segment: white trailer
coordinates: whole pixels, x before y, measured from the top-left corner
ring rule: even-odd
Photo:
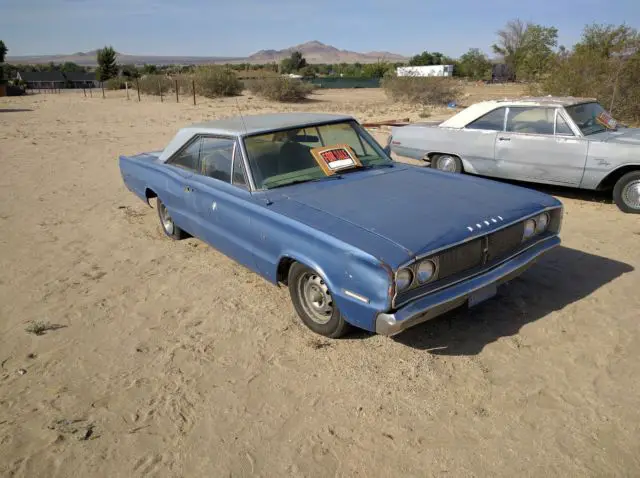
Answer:
[[[453,65],[432,65],[428,66],[415,66],[397,67],[397,76],[416,76],[423,77],[432,76],[449,77],[453,76]]]

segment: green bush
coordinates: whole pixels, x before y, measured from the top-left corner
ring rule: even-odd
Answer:
[[[149,74],[142,77],[136,81],[132,82],[133,87],[138,87],[140,92],[149,95],[158,95],[159,97],[161,90],[163,95],[170,93],[174,87],[171,79],[164,75]]]
[[[125,84],[126,78],[119,77],[115,77],[113,78],[109,78],[111,79],[105,81],[104,84],[105,89],[110,90],[118,90],[125,89]]]
[[[532,94],[548,94],[560,96],[592,97],[597,99],[605,109],[611,109],[611,114],[618,119],[635,122],[640,122],[640,51],[626,57],[604,57],[594,51],[585,51],[572,54],[564,58],[558,57],[550,73],[537,85],[532,88]]]
[[[404,77],[400,77],[393,75],[386,75],[382,80],[381,85],[388,97],[395,101],[421,104],[422,105],[445,105],[450,101],[457,99],[461,94],[462,90],[457,81],[449,78],[437,77],[420,77],[414,76]]]
[[[194,77],[197,93],[208,98],[227,96],[233,96],[241,94],[243,88],[243,84],[238,78],[235,72],[229,68],[217,66],[198,67],[194,73]],[[187,84],[184,88],[190,88]]]
[[[314,89],[313,85],[304,82],[299,79],[282,76],[276,77],[267,77],[246,82],[250,91],[254,94],[269,100],[283,102],[299,102],[305,100]]]

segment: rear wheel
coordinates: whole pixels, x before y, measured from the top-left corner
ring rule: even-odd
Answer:
[[[169,212],[163,202],[157,197],[157,206],[158,214],[161,224],[162,229],[167,236],[175,240],[179,240],[187,237],[187,234],[173,222],[173,220]]]
[[[616,204],[622,212],[640,214],[640,171],[633,171],[626,174],[619,179],[615,185],[613,191],[613,198]]]
[[[432,156],[431,161],[431,167],[438,170],[446,172],[457,173],[462,173],[463,169],[461,160],[457,157],[452,155],[443,154],[441,155],[436,155]]]
[[[342,337],[349,329],[349,324],[345,321],[333,299],[330,290],[322,277],[315,271],[299,263],[294,263],[289,270],[288,285],[292,302],[296,311],[303,322],[309,329],[321,335],[332,338]]]

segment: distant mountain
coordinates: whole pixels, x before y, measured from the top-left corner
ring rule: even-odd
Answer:
[[[372,63],[380,60],[393,61],[406,61],[407,57],[389,52],[374,52],[362,53],[346,50],[340,50],[334,46],[328,45],[318,41],[311,41],[281,50],[261,50],[249,56],[246,60],[251,63],[265,63],[279,61],[291,55],[295,51],[300,51],[308,63]]]
[[[162,65],[177,64],[195,64],[244,63],[267,63],[281,60],[289,56],[293,51],[300,51],[309,63],[371,63],[381,60],[399,62],[408,60],[407,58],[397,54],[386,52],[377,52],[361,53],[345,50],[340,50],[332,46],[324,44],[318,41],[311,41],[306,43],[281,50],[262,50],[247,57],[230,57],[174,56],[133,55],[118,53],[118,63],[139,65],[148,64]],[[97,50],[85,52],[78,52],[70,54],[21,56],[7,56],[6,62],[16,64],[35,64],[72,62],[82,66],[92,67],[97,66],[96,56]]]

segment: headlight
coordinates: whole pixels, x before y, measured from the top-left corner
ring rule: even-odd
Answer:
[[[549,214],[545,213],[542,214],[536,218],[536,227],[535,232],[538,234],[545,232],[547,229],[550,221],[549,216]]]
[[[435,273],[436,268],[435,263],[431,260],[423,260],[418,266],[416,272],[417,278],[420,283],[425,283],[432,279]]]
[[[399,271],[396,275],[396,284],[398,291],[403,291],[407,289],[411,284],[413,280],[413,275],[410,269],[404,268]]]
[[[536,224],[535,220],[531,219],[530,219],[525,222],[524,227],[523,237],[523,241],[528,239],[530,238],[535,234],[536,230]]]

